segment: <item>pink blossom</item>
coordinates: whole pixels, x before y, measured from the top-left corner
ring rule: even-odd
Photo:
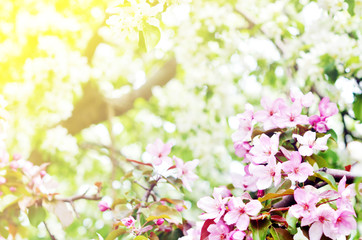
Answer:
[[[270,138],[265,134],[263,134],[258,138],[254,138],[254,147],[249,151],[252,155],[251,160],[254,164],[260,164],[265,163],[270,159],[274,158],[274,155],[278,152],[279,142],[279,138],[280,134],[279,132],[275,134]]]
[[[213,192],[218,195],[221,195],[222,198],[226,198],[232,196],[231,191],[225,186],[222,186],[214,188],[214,191]]]
[[[310,117],[309,120],[310,125],[312,125],[315,130],[320,133],[325,133],[330,129],[327,126],[325,119],[323,119],[319,116],[318,115],[314,115]]]
[[[12,192],[14,192],[18,189],[17,188],[12,186],[8,189]]]
[[[276,161],[275,157],[271,157],[273,158],[269,159],[268,163],[266,166],[262,165],[257,165],[251,164],[250,166],[250,170],[257,179],[256,185],[259,190],[263,190],[269,188],[272,184],[274,180],[274,186],[276,186],[280,183],[281,179],[281,169],[282,165],[280,163],[276,163]]]
[[[356,193],[354,189],[355,185],[354,184],[350,184],[350,185],[346,187],[346,176],[343,176],[338,185],[338,192],[339,198],[338,198],[336,203],[338,208],[341,209],[346,209],[354,212],[353,206],[352,203],[352,199],[355,197]]]
[[[200,240],[201,230],[201,229],[196,227],[196,229],[194,228],[189,229],[186,233],[187,233],[186,236],[184,236],[178,239],[181,240]]]
[[[171,152],[172,144],[173,143],[168,143],[164,144],[161,139],[157,139],[153,144],[148,144],[146,148],[146,150],[149,154],[153,156],[153,164],[156,165],[156,166],[161,164],[163,160],[163,158],[168,158],[168,154]]]
[[[338,113],[339,110],[338,109],[336,104],[332,102],[330,102],[328,97],[323,97],[319,104],[319,111],[321,115],[321,117],[326,118],[327,118],[334,115]]]
[[[254,116],[253,108],[250,104],[246,104],[246,111],[243,113],[236,116],[238,119],[239,123],[238,130],[232,134],[232,139],[234,143],[237,142],[241,142],[250,141],[253,130],[254,120],[253,122]]]
[[[229,233],[229,239],[232,240],[243,240],[246,235],[243,231],[237,230],[233,230],[233,231]]]
[[[209,197],[209,196],[201,198],[197,203],[197,206],[201,209],[205,211],[205,213],[201,214],[199,217],[204,220],[209,219],[216,219],[213,221],[218,222],[220,219],[224,214],[226,210],[225,205],[228,199],[228,198],[223,199],[222,195],[219,193],[214,191],[213,196],[214,198]]]
[[[182,212],[185,208],[184,205],[180,204],[176,204],[178,205],[175,205],[175,207],[178,212]]]
[[[9,163],[9,155],[5,147],[1,146],[0,147],[0,168],[3,167],[7,166]]]
[[[169,157],[163,157],[161,162],[159,165],[153,164],[155,176],[155,178],[159,178],[160,176],[167,177],[174,175],[177,175],[178,169],[171,167],[174,166],[174,161]]]
[[[18,169],[20,166],[18,161],[14,161],[14,160],[10,162],[10,168],[14,170]]]
[[[21,159],[22,157],[23,156],[19,153],[14,153],[12,157],[14,161],[17,161]]]
[[[121,221],[127,228],[131,228],[134,227],[135,223],[135,219],[131,216],[121,219]]]
[[[228,226],[222,221],[219,221],[215,224],[211,224],[207,229],[207,230],[210,234],[208,237],[209,240],[218,240],[227,239],[228,235],[230,231]]]
[[[309,230],[309,234],[310,240],[320,240],[323,234],[330,238],[335,239],[333,224],[335,212],[328,204],[324,204],[320,206],[309,216],[303,218],[301,225],[302,226],[308,225],[312,223]]]
[[[241,158],[245,157],[246,154],[250,152],[249,151],[251,148],[251,146],[249,142],[234,142],[234,144],[235,154],[239,157],[243,157]]]
[[[178,173],[177,175],[182,181],[184,187],[191,192],[192,191],[191,186],[196,179],[198,179],[198,177],[193,171],[199,163],[199,160],[197,159],[184,163],[183,160],[174,156],[173,159],[175,160],[176,166],[177,171],[178,169]]]
[[[108,203],[104,201],[100,201],[98,204],[98,206],[99,210],[103,212],[108,210],[111,209]]]
[[[338,235],[348,235],[352,232],[350,231],[357,229],[357,224],[355,219],[353,216],[354,214],[355,213],[347,210],[342,210],[338,209],[335,214],[335,217],[333,222],[334,228],[335,228]]]
[[[232,173],[231,176],[232,180],[232,184],[233,184],[235,188],[239,188],[246,191],[253,191],[253,192],[257,190],[257,186],[256,185],[257,179],[256,177],[252,175],[247,173],[243,174],[236,173]],[[244,167],[249,168],[249,164]]]
[[[295,134],[293,134],[293,138],[296,138],[300,145],[301,145],[298,150],[301,155],[304,156],[310,156],[318,151],[324,151],[328,149],[327,142],[328,138],[332,135],[328,134],[320,138],[316,138],[316,133],[312,131],[306,131],[303,136]]]
[[[315,210],[316,208],[316,204],[319,200],[318,196],[313,190],[299,188],[294,191],[294,198],[297,203],[296,205],[291,206],[288,213],[292,215],[297,218],[310,216]]]
[[[288,178],[292,181],[305,182],[308,177],[309,176],[313,175],[313,168],[309,163],[305,162],[301,163],[302,162],[302,158],[299,152],[293,151],[295,152],[291,152],[289,160],[283,163],[282,164],[282,170],[286,173],[288,174]]]
[[[261,104],[265,110],[263,110],[259,111],[254,114],[254,118],[259,122],[263,122],[264,130],[268,130],[277,127],[275,123],[275,117],[280,114],[280,107],[286,105],[284,99],[279,98],[272,102],[271,100],[264,96],[261,100]]]
[[[284,105],[280,107],[280,117],[276,118],[275,121],[277,126],[281,128],[288,127],[294,127],[299,124],[300,125],[310,124],[309,123],[308,118],[306,115],[302,115],[301,113],[302,111],[302,107],[301,103],[296,101],[291,105],[293,106],[288,106]]]
[[[5,184],[7,181],[5,177],[1,176],[0,177],[0,185],[3,184]]]
[[[251,200],[247,203],[246,204],[243,202],[243,198],[239,197],[233,197],[228,203],[228,204],[230,211],[225,214],[224,218],[225,222],[229,225],[234,224],[236,224],[236,226],[240,231],[246,230],[249,224],[250,220],[249,216],[255,216],[258,214],[262,207],[261,203],[257,200]]]
[[[292,88],[290,94],[290,98],[292,102],[296,102],[294,101],[300,102],[303,107],[309,107],[313,104],[314,100],[314,95],[310,92],[304,95],[303,94],[298,88]]]

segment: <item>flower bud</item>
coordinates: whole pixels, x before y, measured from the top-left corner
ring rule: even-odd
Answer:
[[[135,219],[131,216],[121,219],[121,222],[128,228],[130,228],[134,226],[135,224]]]
[[[158,219],[157,218],[156,224],[159,226],[163,224],[164,223],[164,219],[162,218]]]
[[[107,202],[103,201],[100,201],[98,205],[99,210],[103,212],[109,210],[110,208]]]

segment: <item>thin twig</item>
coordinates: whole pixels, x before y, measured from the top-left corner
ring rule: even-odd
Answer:
[[[56,240],[55,236],[51,233],[45,221],[43,221],[43,225],[44,224],[47,231],[49,235],[52,240]]]
[[[102,198],[99,194],[95,194],[91,196],[86,196],[87,191],[84,193],[79,195],[75,195],[67,198],[56,198],[56,200],[66,202],[70,202],[70,203],[81,199],[90,200],[94,200],[96,201],[101,199]]]

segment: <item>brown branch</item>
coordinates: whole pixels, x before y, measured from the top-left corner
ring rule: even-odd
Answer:
[[[95,194],[91,196],[86,196],[87,190],[86,192],[82,194],[76,195],[66,198],[56,198],[56,200],[66,202],[72,203],[73,202],[81,199],[90,200],[98,201],[99,200],[102,198],[99,194],[100,193]]]
[[[284,45],[282,42],[272,38],[262,26],[259,29],[261,33],[265,36],[271,41],[273,42],[273,43],[276,47],[280,54],[281,55],[285,54],[284,53]],[[249,26],[248,28],[251,29],[255,26],[258,25],[255,20],[252,19],[252,18],[242,11],[238,9],[235,9],[235,13],[236,12],[240,15],[248,22]]]
[[[114,110],[115,116],[119,116],[132,109],[134,103],[137,98],[142,98],[148,100],[152,95],[152,90],[154,86],[163,86],[173,78],[176,73],[176,58],[171,58],[151,77],[148,80],[144,85],[118,98],[112,99],[106,99],[99,91],[95,84],[90,82],[86,83],[83,88],[83,97],[76,103],[71,117],[60,123],[64,127],[67,129],[70,134],[74,135],[93,124],[96,124],[107,120],[107,104],[111,105]]]

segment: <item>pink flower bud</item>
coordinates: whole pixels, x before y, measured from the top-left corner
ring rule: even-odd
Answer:
[[[46,171],[42,170],[41,172],[40,170],[40,176],[43,177],[47,174]]]
[[[10,168],[14,170],[18,169],[20,167],[18,162],[16,161],[11,161],[10,164]]]
[[[178,205],[175,206],[176,210],[180,212],[182,212],[184,209],[183,205],[178,204]]]
[[[265,191],[263,190],[258,190],[257,193],[257,197],[259,198],[264,196]]]
[[[121,222],[128,228],[130,228],[134,226],[135,224],[135,219],[131,216],[121,219]]]
[[[5,184],[7,180],[5,180],[7,179],[1,176],[0,177],[0,185],[3,184]]]
[[[159,226],[163,224],[164,223],[164,219],[162,218],[158,219],[157,218],[156,224]]]
[[[13,156],[13,160],[15,161],[20,160],[22,156],[21,155],[20,153],[14,153]]]
[[[111,209],[108,204],[108,203],[104,201],[100,201],[98,205],[99,210],[103,212],[108,210]]]
[[[8,189],[12,192],[15,192],[17,188],[12,186],[13,187],[11,187]]]

